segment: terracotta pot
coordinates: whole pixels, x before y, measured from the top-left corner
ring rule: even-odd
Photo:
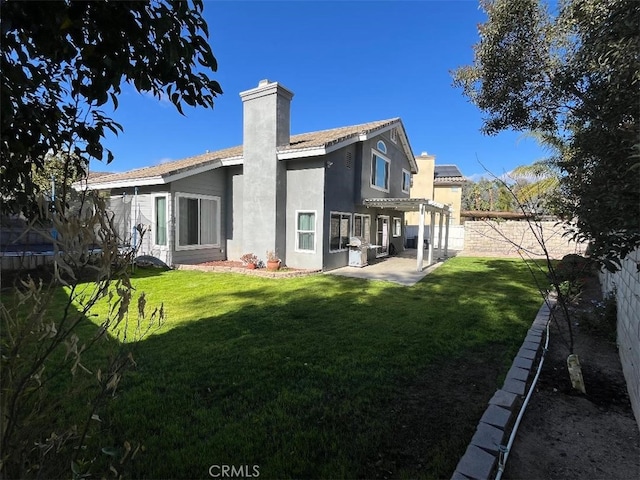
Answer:
[[[280,267],[280,262],[279,260],[277,261],[267,261],[267,269],[271,271],[277,271]]]
[[[246,266],[247,269],[256,269],[256,264],[254,263],[248,263]]]

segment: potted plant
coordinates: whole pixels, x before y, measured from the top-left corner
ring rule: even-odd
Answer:
[[[256,269],[257,266],[259,261],[257,256],[252,253],[245,253],[240,258],[244,265],[249,269]]]
[[[271,271],[275,271],[279,269],[280,267],[281,261],[279,257],[278,256],[276,251],[267,251],[266,256],[267,254],[267,269]]]

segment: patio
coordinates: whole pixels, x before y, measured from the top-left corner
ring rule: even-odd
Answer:
[[[416,270],[416,265],[417,249],[406,249],[395,256],[381,258],[371,262],[366,267],[344,267],[325,272],[325,274],[330,274],[363,279],[387,281],[406,286],[412,286],[434,270],[443,264],[444,260],[456,256],[458,252],[450,249],[449,248],[447,258],[444,257],[444,250],[434,248],[433,253],[435,262],[419,271]]]

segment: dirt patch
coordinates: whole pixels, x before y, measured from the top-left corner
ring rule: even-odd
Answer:
[[[583,395],[572,389],[566,366],[567,348],[565,344],[568,333],[566,323],[551,326],[549,350],[535,391],[529,403],[510,454],[503,478],[528,480],[619,479],[640,478],[640,431],[633,415],[615,343],[606,329],[596,328],[586,320],[593,310],[603,306],[597,277],[583,279],[584,291],[571,310],[575,340],[575,352],[580,356],[587,393]],[[500,367],[502,360],[497,352],[468,352],[464,359],[435,366],[399,395],[389,412],[393,426],[368,463],[362,478],[450,478],[475,431],[478,422],[504,373]]]
[[[519,479],[617,479],[640,478],[640,433],[632,411],[616,345],[606,330],[593,325],[593,310],[604,304],[596,278],[583,279],[584,287],[579,300],[571,309],[572,325],[575,337],[575,351],[580,357],[587,394],[583,395],[572,388],[566,366],[568,329],[566,322],[551,325],[549,349],[540,378],[521,424],[507,463],[504,478]]]

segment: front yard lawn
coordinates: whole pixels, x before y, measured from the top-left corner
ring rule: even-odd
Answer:
[[[261,478],[347,478],[385,476],[440,478],[450,476],[472,435],[489,398],[498,387],[542,301],[527,268],[520,260],[453,258],[413,287],[325,275],[288,279],[276,279],[187,271],[140,270],[132,278],[135,289],[146,292],[148,307],[164,303],[168,321],[160,329],[142,341],[135,352],[138,367],[124,378],[106,419],[120,440],[143,443],[145,450],[130,464],[130,476],[149,478],[208,478],[210,465],[248,466],[249,474],[256,465]]]

